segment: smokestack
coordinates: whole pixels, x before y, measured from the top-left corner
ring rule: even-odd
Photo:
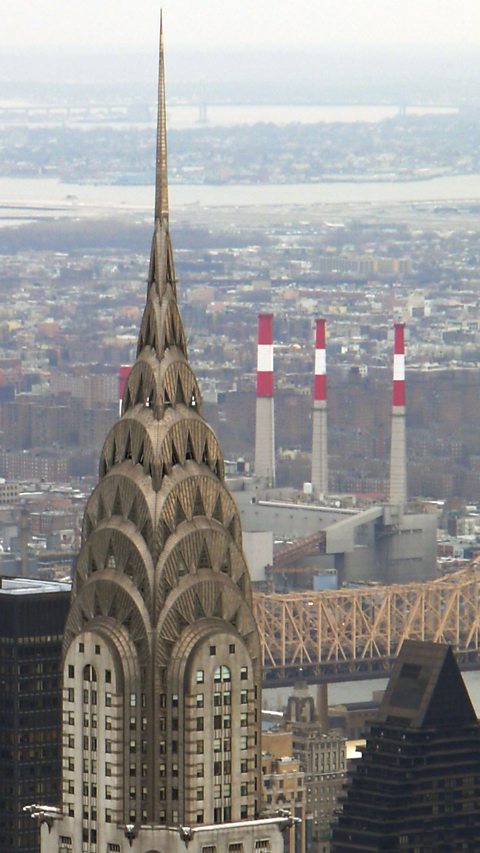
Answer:
[[[317,685],[317,714],[322,732],[328,732],[329,728],[329,717],[328,694],[328,683],[322,682]]]
[[[255,445],[255,474],[269,485],[273,486],[275,482],[275,449],[274,426],[273,373],[273,314],[259,314],[258,319],[257,377],[256,390],[256,422]]]
[[[326,319],[316,319],[315,358],[314,395],[312,421],[312,485],[314,493],[317,497],[322,497],[328,493],[328,462],[327,439],[327,406],[326,383]]]
[[[394,323],[394,355],[392,409],[390,466],[390,503],[401,506],[405,505],[407,498],[406,453],[406,430],[405,426],[406,412],[405,383],[405,360],[404,331],[405,327],[403,323]]]
[[[122,412],[122,406],[123,398],[126,386],[131,370],[132,369],[130,365],[121,365],[119,368],[118,380],[119,402],[119,415],[121,418]]]

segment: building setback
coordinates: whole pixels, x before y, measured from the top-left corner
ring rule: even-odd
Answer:
[[[0,833],[2,853],[37,853],[41,849],[38,828],[23,807],[34,802],[56,805],[60,797],[61,769],[61,688],[60,669],[63,632],[70,596],[70,585],[22,578],[0,578]]]
[[[224,483],[224,461],[216,436],[201,415],[201,394],[187,356],[186,340],[178,307],[172,245],[169,233],[163,47],[161,36],[155,220],[146,303],[139,335],[137,357],[125,386],[121,418],[107,436],[101,453],[98,485],[88,500],[65,634],[63,666],[63,804],[58,813],[37,809],[42,825],[42,853],[110,853],[184,852],[187,843],[190,853],[280,853],[284,846],[281,830],[292,824],[288,817],[264,816],[262,810],[260,732],[261,686],[260,640],[252,609],[251,582],[243,553],[238,510]]]
[[[480,727],[450,646],[430,642],[406,641],[402,647],[377,717],[372,726],[362,758],[356,764],[345,793],[342,809],[333,830],[332,853],[401,851],[405,853],[454,853],[458,851],[476,851],[480,849]]]

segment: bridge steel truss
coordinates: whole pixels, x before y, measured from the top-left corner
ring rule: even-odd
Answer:
[[[448,643],[453,646],[460,664],[474,667],[480,660],[480,561],[463,570],[434,581],[344,589],[336,591],[307,592],[284,594],[256,594],[254,606],[262,643],[264,684],[290,684],[301,677],[311,681],[332,680],[388,674],[403,641],[408,638]]]

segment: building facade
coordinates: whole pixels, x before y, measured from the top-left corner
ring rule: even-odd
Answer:
[[[185,335],[177,304],[175,271],[169,230],[163,52],[161,42],[155,219],[146,304],[139,334],[137,357],[124,390],[122,416],[107,435],[100,458],[100,479],[87,504],[64,641],[63,676],[63,802],[59,813],[38,812],[42,825],[42,853],[126,853],[189,850],[207,853],[276,853],[282,849],[287,817],[262,817],[260,733],[261,665],[259,636],[253,615],[250,579],[243,552],[238,510],[224,483],[224,462],[217,438],[201,414],[201,394],[188,359]]]
[[[300,688],[295,694],[289,697],[285,717],[285,726],[291,732],[293,755],[298,761],[304,773],[305,795],[305,807],[309,823],[309,848],[316,853],[329,853],[330,825],[345,781],[347,764],[346,749],[346,739],[340,731],[330,729],[328,723],[328,711],[327,692],[319,690],[319,700],[316,709],[313,697]]]
[[[39,801],[53,806],[59,802],[61,781],[61,684],[60,671],[63,631],[69,603],[70,591],[69,585],[23,578],[0,578],[0,833],[2,853],[39,853],[40,843],[38,828],[23,807]]]
[[[428,642],[404,641],[379,712],[368,736],[362,758],[356,762],[344,796],[343,805],[333,830],[332,853],[401,851],[405,853],[451,853],[480,850],[480,726],[450,646]]]

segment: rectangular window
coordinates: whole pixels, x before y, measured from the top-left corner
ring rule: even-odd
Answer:
[[[199,800],[203,800],[204,798],[204,788],[202,787],[196,789],[196,799]]]
[[[106,671],[105,669],[105,682],[107,683],[111,683],[111,670],[107,669]]]
[[[202,740],[198,740],[196,744],[196,753],[199,754],[204,754],[204,741]]]
[[[203,731],[204,729],[204,718],[202,717],[197,717],[196,720],[196,730],[199,731]]]
[[[68,677],[70,678],[74,678],[75,674],[75,669],[73,665],[68,665]]]
[[[240,679],[243,680],[247,680],[248,678],[248,668],[246,667],[241,667],[240,670]]]
[[[248,691],[246,690],[241,690],[240,695],[240,703],[243,704],[247,704],[248,700]]]
[[[205,694],[201,693],[196,695],[196,707],[199,708],[203,708],[204,706],[204,695]]]

